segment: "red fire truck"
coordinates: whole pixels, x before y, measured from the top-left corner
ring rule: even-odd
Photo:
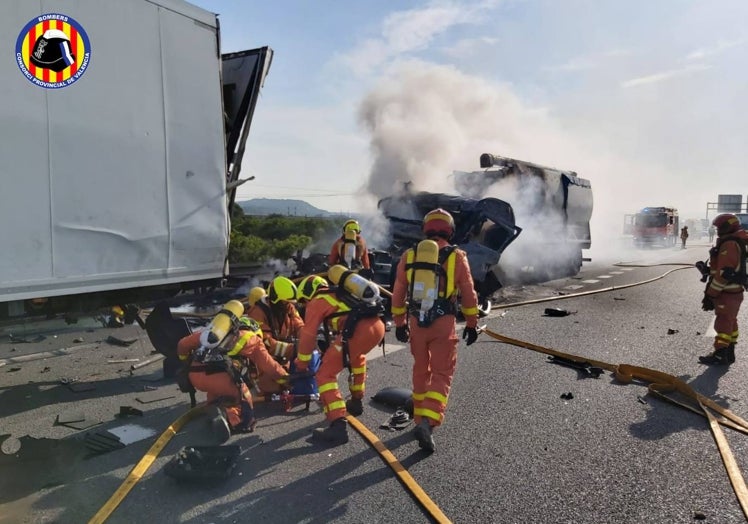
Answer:
[[[635,214],[633,225],[633,242],[636,247],[655,246],[660,246],[667,247],[676,245],[679,234],[679,224],[678,209],[670,207],[645,207]]]

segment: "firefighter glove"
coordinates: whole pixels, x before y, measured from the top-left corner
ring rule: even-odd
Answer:
[[[712,298],[707,295],[705,295],[702,301],[702,309],[705,311],[713,311],[715,308],[715,306]]]
[[[472,344],[476,341],[478,337],[478,333],[476,327],[465,327],[463,333],[462,337],[466,342],[467,347]]]
[[[399,342],[406,343],[409,341],[409,329],[407,325],[397,326],[395,332],[396,338]]]

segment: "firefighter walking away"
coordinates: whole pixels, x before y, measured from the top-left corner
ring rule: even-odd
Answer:
[[[713,224],[717,233],[716,245],[709,251],[708,279],[702,302],[702,310],[715,312],[714,327],[716,334],[713,344],[713,352],[708,355],[699,357],[700,362],[709,365],[729,365],[735,362],[735,346],[739,336],[737,317],[743,298],[746,281],[746,246],[748,242],[748,234],[742,228],[738,218],[733,214],[721,214],[714,219]]]
[[[455,228],[453,217],[445,210],[438,208],[426,214],[423,221],[423,232],[426,239],[404,253],[397,267],[391,306],[398,342],[410,342],[410,349],[414,359],[412,374],[415,430],[414,435],[421,449],[430,453],[435,451],[434,430],[444,422],[446,408],[457,360],[458,337],[456,333],[456,318],[458,297],[466,324],[462,336],[468,346],[476,342],[478,316],[477,297],[465,252],[449,243]]]

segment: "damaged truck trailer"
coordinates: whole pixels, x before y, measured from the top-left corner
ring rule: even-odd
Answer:
[[[221,55],[218,16],[181,0],[94,0],[29,2],[24,0],[8,0],[0,24],[6,43],[15,38],[15,61],[4,60],[4,86],[0,104],[0,174],[2,179],[0,283],[0,318],[21,316],[42,307],[45,313],[71,309],[79,310],[164,297],[189,288],[216,286],[227,274],[230,210],[240,178],[241,162],[259,90],[271,64],[272,50],[266,47]]]

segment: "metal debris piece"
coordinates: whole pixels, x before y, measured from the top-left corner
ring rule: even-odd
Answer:
[[[117,436],[107,431],[99,431],[101,432],[86,433],[84,440],[85,446],[91,451],[97,453],[103,453],[126,447]]]
[[[401,430],[408,426],[412,420],[409,414],[404,410],[398,408],[389,419],[380,425],[380,429],[385,429],[389,431]]]
[[[76,343],[80,343],[84,342],[84,339],[81,337],[80,337],[73,339],[73,342]]]
[[[149,403],[176,397],[176,394],[170,392],[162,391],[153,391],[153,392],[136,397],[137,401],[144,404]]]
[[[576,311],[572,312],[563,309],[557,308],[545,308],[543,316],[552,317],[562,317],[577,313]]]
[[[641,395],[637,395],[637,400],[642,404],[648,404],[647,400],[643,397]]]
[[[39,335],[34,338],[30,340],[25,338],[16,336],[12,334],[8,334],[11,341],[19,343],[37,343],[42,341],[47,338],[43,335]]]
[[[667,332],[668,336],[669,335],[675,334],[679,332],[679,330],[675,329],[668,329]]]
[[[107,363],[111,364],[128,363],[133,362],[137,362],[139,361],[138,357],[133,359],[126,359],[108,360]]]
[[[564,393],[560,395],[560,399],[561,398],[565,400],[570,400],[574,398],[573,394],[570,392],[566,393]]]
[[[23,368],[19,367],[11,367],[5,372],[16,372],[21,370]]]
[[[52,369],[48,366],[46,366],[39,372],[42,373],[46,373],[50,371]]]
[[[128,347],[137,341],[139,339],[133,339],[125,340],[109,335],[105,341],[110,344],[117,346],[124,347]]]
[[[599,367],[593,366],[587,361],[578,361],[561,357],[556,355],[548,356],[548,362],[575,369],[582,373],[583,375],[598,378],[603,373],[603,369]]]
[[[57,415],[55,422],[56,425],[65,425],[69,423],[76,422],[81,422],[87,419],[84,414],[80,412],[76,412],[68,411],[69,412],[64,412]]]

